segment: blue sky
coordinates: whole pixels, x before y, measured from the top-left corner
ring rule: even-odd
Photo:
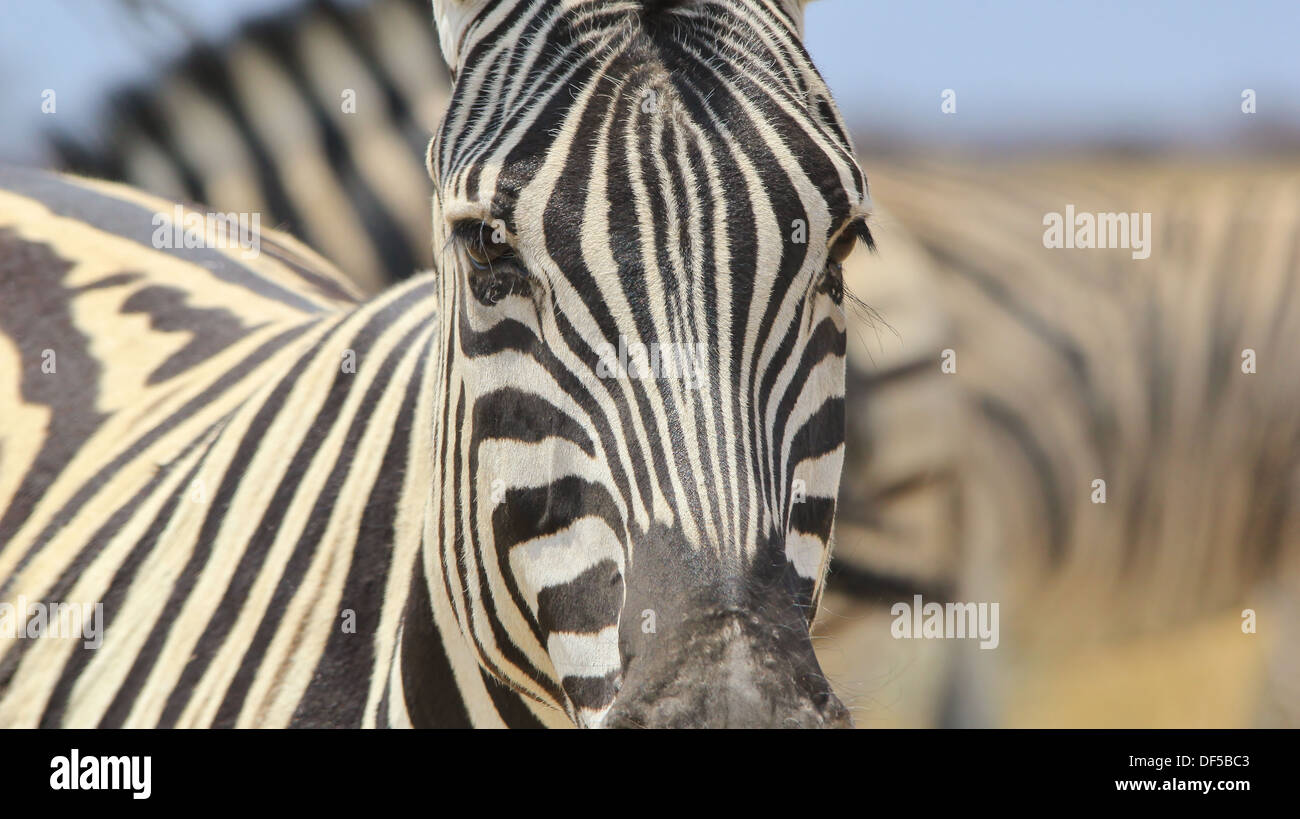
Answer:
[[[1133,141],[1207,145],[1230,144],[1262,131],[1300,131],[1300,0],[1244,0],[1232,3],[1203,0],[990,0],[819,0],[808,7],[807,43],[851,123],[863,137],[968,146],[1045,142]],[[4,23],[0,47],[0,160],[33,161],[43,124],[38,102],[43,88],[56,88],[61,122],[89,125],[96,100],[115,81],[156,70],[173,47],[165,26],[146,32],[117,18],[108,0],[0,0]],[[219,37],[252,10],[282,7],[286,0],[187,0],[177,3],[207,37]],[[1241,91],[1255,88],[1259,113],[1252,119],[1240,114]],[[942,115],[940,94],[945,88],[956,91],[957,114]]]
[[[824,0],[808,6],[807,43],[848,118],[859,128],[944,141],[1012,141],[1039,136],[1051,139],[1144,139],[1149,141],[1208,142],[1230,139],[1244,128],[1295,126],[1300,119],[1300,7],[1298,0],[1158,0],[996,0],[989,2],[949,0]],[[1241,92],[1248,87],[1257,91],[1257,119],[1247,124],[1241,112]],[[945,117],[940,111],[940,94],[945,88],[957,91],[957,114]]]

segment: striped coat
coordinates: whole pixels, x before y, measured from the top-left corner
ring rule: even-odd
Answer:
[[[283,233],[263,232],[256,259],[239,248],[154,248],[154,213],[173,214],[171,204],[121,186],[8,169],[0,182],[0,346],[4,426],[0,433],[0,600],[102,602],[105,633],[101,648],[82,652],[79,639],[0,640],[0,726],[402,725],[435,717],[443,724],[555,724],[558,713],[529,705],[480,676],[474,658],[451,652],[463,696],[450,686],[426,699],[401,697],[398,627],[406,606],[430,475],[428,429],[413,420],[427,414],[435,363],[427,353],[437,330],[437,301],[427,275],[365,303],[333,267]],[[427,616],[428,640],[440,642],[435,620]],[[28,684],[31,677],[58,679],[54,686]],[[213,550],[216,540],[241,547]]]

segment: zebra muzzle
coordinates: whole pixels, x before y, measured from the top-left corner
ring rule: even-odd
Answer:
[[[646,643],[645,652],[629,660],[621,689],[601,726],[608,728],[819,728],[853,727],[848,711],[832,691],[817,662],[806,626],[800,621],[776,622],[743,610],[721,610],[688,621],[673,632]]]

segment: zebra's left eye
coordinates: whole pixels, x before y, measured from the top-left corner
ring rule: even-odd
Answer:
[[[875,251],[875,242],[865,218],[860,218],[855,220],[845,228],[830,249],[830,261],[843,265],[859,241],[871,251]]]
[[[846,227],[829,249],[827,265],[819,290],[830,295],[836,305],[842,304],[844,294],[843,265],[860,240],[871,250],[875,249],[874,240],[864,219],[859,219]]]
[[[857,244],[858,238],[857,234],[850,230],[846,230],[836,241],[831,247],[829,253],[829,260],[832,265],[841,266],[851,253]]]

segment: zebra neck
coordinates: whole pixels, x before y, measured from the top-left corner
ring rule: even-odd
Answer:
[[[439,318],[434,276],[421,276],[399,285],[354,310],[336,317],[314,343],[310,366],[295,377],[315,395],[324,394],[304,440],[290,444],[278,461],[310,460],[297,480],[317,495],[319,508],[309,517],[323,528],[309,534],[318,545],[315,561],[338,566],[333,575],[344,575],[336,607],[320,604],[340,617],[328,637],[290,724],[297,726],[342,725],[409,727],[541,727],[568,722],[564,714],[516,694],[484,672],[452,614],[436,536],[441,473],[434,461],[433,436],[440,418]]]
[[[436,291],[432,276],[417,277],[330,321],[314,343],[309,362],[297,376],[300,388],[322,396],[299,441],[263,441],[266,449],[285,449],[277,461],[303,464],[297,473],[286,477],[318,500],[300,540],[314,544],[311,569],[333,578],[322,584],[317,607],[331,610],[336,618],[328,634],[313,637],[325,642],[290,724],[303,727],[387,724],[378,717],[401,629],[411,577],[415,575],[425,507],[433,481],[430,448],[433,408],[432,362],[438,336]],[[292,403],[291,389],[284,410]]]
[[[533,728],[572,727],[567,714],[519,694],[493,678],[480,665],[451,614],[440,574],[428,579],[421,568],[426,551],[423,547],[411,578],[397,648],[385,694],[379,705],[376,723],[393,727],[437,728],[490,727]]]

